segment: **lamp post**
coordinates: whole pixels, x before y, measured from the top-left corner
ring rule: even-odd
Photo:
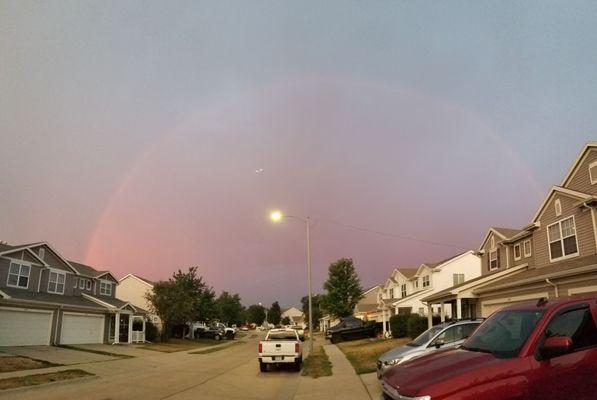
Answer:
[[[284,218],[292,218],[300,221],[306,224],[306,240],[307,262],[308,297],[309,326],[309,354],[312,354],[313,348],[313,337],[312,304],[312,294],[311,271],[311,260],[310,237],[310,217],[299,217],[290,215],[286,215],[279,211],[275,211],[271,213],[270,218],[275,222],[280,222]]]

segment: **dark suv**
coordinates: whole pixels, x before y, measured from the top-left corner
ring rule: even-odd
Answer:
[[[358,339],[370,337],[375,337],[379,331],[379,329],[376,322],[370,321],[364,321],[355,317],[347,317],[341,318],[340,322],[336,325],[328,329],[325,336],[330,339],[333,344],[341,341]]]

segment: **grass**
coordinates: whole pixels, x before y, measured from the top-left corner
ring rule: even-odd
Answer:
[[[229,348],[238,345],[243,344],[243,342],[237,341],[233,341],[224,344],[212,347],[202,350],[191,352],[188,354],[207,354],[215,352]]]
[[[177,339],[170,339],[168,342],[154,343],[138,347],[144,349],[167,353],[171,353],[175,352],[192,350],[215,345],[222,344],[223,340],[222,341],[218,341],[211,339],[197,339],[193,340]]]
[[[70,345],[58,345],[58,347],[79,351],[97,354],[113,357],[118,358],[126,359],[131,358],[136,358],[133,356],[124,354],[116,353],[109,352],[100,350],[84,348],[79,347]]]
[[[41,360],[34,359],[26,357],[18,356],[5,356],[0,358],[0,373],[25,370],[45,368],[58,366],[61,364],[56,364]]]
[[[301,374],[304,376],[309,376],[315,378],[332,375],[332,365],[322,346],[315,346],[313,349],[313,353],[311,354],[304,360]]]
[[[27,386],[39,385],[52,382],[68,380],[83,377],[94,375],[79,369],[73,369],[53,373],[39,374],[12,378],[0,379],[0,390],[10,389]]]
[[[338,343],[337,345],[351,363],[357,374],[363,374],[377,371],[376,370],[376,363],[380,355],[394,348],[406,344],[410,339],[405,338],[401,339],[366,339],[354,341]]]

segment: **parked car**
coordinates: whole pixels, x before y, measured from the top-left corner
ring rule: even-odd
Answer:
[[[302,364],[302,343],[296,330],[292,329],[283,328],[281,329],[272,329],[268,331],[264,340],[260,341],[258,347],[258,359],[261,372],[266,372],[269,365],[293,364],[295,370],[300,371]]]
[[[299,337],[304,337],[304,328],[301,326],[295,325],[297,326],[291,326],[290,329],[292,329],[296,330],[299,335]]]
[[[224,324],[220,323],[215,323],[208,326],[199,327],[195,331],[195,338],[208,338],[216,340],[220,340],[224,338],[230,340],[234,339],[235,335],[235,332],[233,328],[227,328]]]
[[[595,400],[597,391],[597,296],[581,298],[566,298],[513,305],[497,311],[480,326],[460,348],[439,351],[407,361],[388,370],[382,375],[382,389],[386,399],[452,400],[470,400],[474,399],[493,400],[554,400],[558,399]]]
[[[360,339],[370,337],[375,337],[377,334],[379,329],[376,323],[371,321],[364,321],[355,317],[346,317],[340,319],[340,322],[326,331],[326,337],[329,338],[332,343],[336,343],[342,341]]]
[[[381,379],[382,374],[388,369],[394,366],[405,362],[415,357],[423,355],[438,350],[460,346],[473,332],[479,326],[483,320],[457,320],[436,325],[429,329],[407,344],[391,350],[381,355],[377,362],[377,378]]]

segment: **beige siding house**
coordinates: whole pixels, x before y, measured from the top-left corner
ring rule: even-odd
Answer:
[[[128,274],[119,280],[119,284],[116,290],[116,295],[120,298],[136,306],[146,310],[151,310],[151,305],[145,297],[147,293],[152,292],[154,284],[152,281],[134,274]],[[150,321],[160,330],[162,326],[160,318],[155,314],[150,311],[148,311],[147,318]]]

